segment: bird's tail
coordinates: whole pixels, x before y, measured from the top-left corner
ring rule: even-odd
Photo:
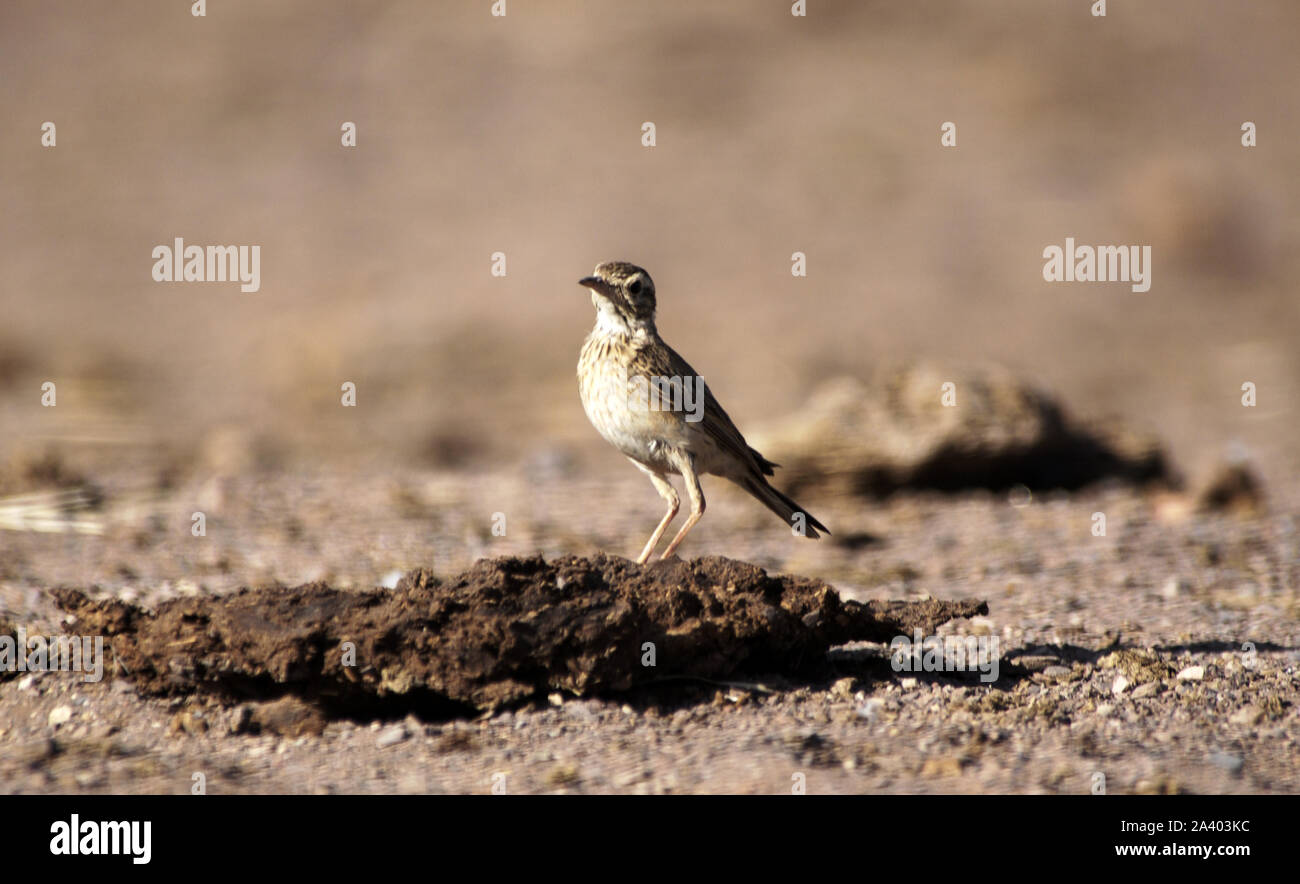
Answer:
[[[773,487],[760,477],[748,477],[740,485],[793,528],[797,528],[801,523],[805,536],[814,539],[820,537],[818,531],[830,535],[829,529],[790,498]],[[804,519],[796,521],[796,515],[802,515]]]

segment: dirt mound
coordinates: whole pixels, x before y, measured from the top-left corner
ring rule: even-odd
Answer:
[[[824,670],[829,647],[855,640],[885,641],[918,628],[928,635],[945,620],[987,612],[985,602],[844,602],[830,585],[802,577],[772,576],[754,565],[718,557],[660,562],[645,567],[614,557],[544,559],[540,557],[483,559],[461,575],[442,581],[423,569],[408,573],[393,591],[345,592],[320,583],[239,591],[230,595],[170,600],[151,613],[118,600],[92,601],[75,589],[56,590],[58,605],[75,616],[79,632],[102,632],[115,657],[105,667],[152,695],[198,695],[224,703],[297,695],[335,715],[352,715],[382,706],[414,708],[442,704],[488,709],[558,689],[580,694],[618,691],[680,675],[718,679],[741,673],[798,674]]]
[[[1251,466],[1244,462],[1230,462],[1217,465],[1201,485],[1196,495],[1196,507],[1203,512],[1229,512],[1247,515],[1257,515],[1265,511],[1266,503],[1263,482]]]
[[[1060,403],[996,368],[956,369],[924,365],[890,369],[865,383],[855,378],[840,378],[822,386],[803,409],[753,435],[754,446],[784,467],[780,475],[784,490],[794,495],[810,491],[822,494],[886,495],[902,489],[962,490],[972,488],[1006,489],[1015,486],[1075,489],[1110,476],[1135,483],[1157,480],[1173,481],[1161,446],[1155,439],[1114,423],[1080,425],[1068,419]]]

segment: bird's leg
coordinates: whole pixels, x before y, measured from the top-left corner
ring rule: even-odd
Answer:
[[[660,541],[668,525],[678,512],[680,504],[680,500],[678,494],[672,485],[664,478],[633,461],[635,465],[647,474],[659,493],[668,503],[667,511],[636,560],[638,564],[644,564],[649,558]]]
[[[684,479],[687,492],[690,499],[691,511],[682,527],[662,555],[661,559],[667,559],[672,555],[688,533],[704,514],[705,508],[705,501],[699,479],[694,469],[694,457],[688,456],[680,459],[677,465]]]

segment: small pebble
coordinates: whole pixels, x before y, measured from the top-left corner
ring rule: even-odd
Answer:
[[[884,706],[884,701],[878,698],[871,698],[857,708],[857,715],[870,721],[875,721],[879,715],[880,711]]]
[[[856,679],[850,677],[837,680],[832,686],[831,693],[834,697],[846,699],[851,698],[854,692],[856,684]]]
[[[1230,722],[1234,724],[1250,727],[1258,724],[1264,716],[1264,711],[1257,706],[1249,705],[1235,712],[1230,718]]]
[[[377,738],[376,743],[377,747],[382,749],[396,744],[405,741],[409,736],[408,730],[404,724],[399,723],[391,726],[381,731]]]
[[[1224,753],[1215,752],[1210,754],[1209,759],[1212,764],[1231,773],[1239,773],[1245,763],[1241,757]]]

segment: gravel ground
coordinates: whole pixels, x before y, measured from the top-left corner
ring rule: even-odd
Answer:
[[[730,682],[687,681],[592,698],[556,693],[484,717],[431,722],[397,710],[386,720],[328,720],[319,734],[249,733],[248,722],[271,714],[257,704],[215,707],[187,698],[145,699],[121,676],[90,685],[67,673],[27,674],[0,681],[0,779],[7,791],[185,792],[200,772],[210,792],[573,792],[614,793],[787,792],[799,782],[814,793],[905,792],[1295,792],[1300,784],[1297,668],[1300,664],[1300,543],[1292,500],[1273,494],[1266,513],[1196,513],[1181,496],[1113,488],[1024,499],[986,493],[899,496],[885,503],[808,502],[838,534],[827,542],[799,541],[740,497],[719,493],[686,554],[725,552],[775,571],[821,576],[852,599],[987,598],[990,615],[947,624],[940,633],[996,636],[1002,653],[1000,680],[891,671],[884,646],[862,642],[833,652],[827,678],[805,683],[777,673]],[[433,553],[434,570],[447,575],[481,555],[632,550],[656,513],[636,477],[541,475],[530,466],[481,476],[414,473],[343,479],[326,475],[182,482],[142,507],[109,473],[101,536],[7,532],[2,611],[30,631],[64,632],[47,589],[59,585],[93,586],[93,594],[153,605],[173,596],[227,592],[241,582],[327,580],[365,588]],[[189,535],[186,500],[210,491],[220,485],[223,513],[200,539]],[[498,496],[510,517],[506,537],[491,536],[491,505],[476,526],[460,501]],[[1091,534],[1094,512],[1108,513],[1107,536]],[[333,520],[341,509],[356,532],[339,532]]]

